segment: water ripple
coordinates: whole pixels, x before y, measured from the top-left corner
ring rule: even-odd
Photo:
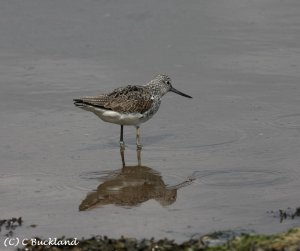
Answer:
[[[190,177],[195,179],[199,182],[208,185],[222,187],[242,187],[246,186],[265,187],[275,185],[284,184],[289,182],[293,179],[293,175],[288,176],[287,174],[279,171],[267,170],[239,170],[234,169],[230,170],[213,170],[197,171]]]

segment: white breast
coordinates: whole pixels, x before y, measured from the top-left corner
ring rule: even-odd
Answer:
[[[143,117],[142,114],[138,113],[134,114],[121,114],[121,113],[109,110],[105,110],[100,108],[96,108],[94,112],[96,115],[104,121],[107,122],[122,125],[137,125],[141,123],[140,119]]]
[[[145,122],[151,118],[154,114],[156,111],[149,112],[151,111],[149,111],[145,114],[138,113],[124,114],[114,111],[104,109],[96,107],[90,106],[83,106],[82,109],[90,111],[97,115],[99,118],[106,122],[112,123],[120,125],[133,125],[135,126]]]

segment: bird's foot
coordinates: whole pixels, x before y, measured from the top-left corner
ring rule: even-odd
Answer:
[[[124,141],[120,141],[120,151],[123,151],[124,153],[125,149],[125,145]]]
[[[137,151],[141,151],[142,149],[142,145],[141,144],[137,144]]]

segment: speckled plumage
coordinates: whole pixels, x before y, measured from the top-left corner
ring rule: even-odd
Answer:
[[[161,101],[162,96],[173,89],[174,89],[171,84],[171,79],[165,75],[157,75],[155,78],[145,85],[141,86],[137,85],[129,85],[125,87],[120,87],[107,94],[100,94],[96,96],[85,97],[74,99],[75,105],[89,111],[93,112],[102,119],[107,122],[126,125],[138,125],[148,120],[158,111]],[[131,119],[134,115],[135,120]],[[184,96],[189,97],[189,96],[184,94]]]
[[[150,119],[158,110],[161,103],[161,99],[166,93],[171,91],[183,96],[190,98],[190,96],[179,91],[172,87],[170,78],[166,75],[160,75],[162,74],[156,76],[153,80],[144,85],[130,85],[117,88],[110,93],[104,94],[100,94],[96,96],[83,97],[74,99],[74,104],[83,109],[94,113],[101,119],[106,122],[117,124],[121,125],[120,146],[123,165],[125,165],[124,156],[123,127],[125,125],[134,125],[137,129],[137,147],[139,151],[141,148],[139,136],[139,125]],[[139,162],[140,164],[140,159],[138,156]]]
[[[142,87],[143,86],[128,85],[128,86],[115,89],[114,91],[108,94],[101,94],[96,96],[90,97],[83,97],[78,100],[75,100],[75,103],[82,103],[82,105],[89,105],[118,112],[126,114],[133,113],[143,113],[150,109],[153,103],[152,95],[150,90]]]

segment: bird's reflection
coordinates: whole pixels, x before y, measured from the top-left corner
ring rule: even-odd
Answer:
[[[102,181],[95,191],[88,193],[86,197],[79,206],[79,210],[82,211],[89,210],[106,205],[112,204],[117,206],[130,207],[138,206],[144,202],[153,199],[159,202],[163,206],[167,206],[172,204],[176,201],[177,195],[177,190],[192,183],[192,178],[173,186],[167,186],[164,182],[159,172],[156,171],[149,167],[140,165],[138,166],[125,166],[121,169],[110,172]]]

